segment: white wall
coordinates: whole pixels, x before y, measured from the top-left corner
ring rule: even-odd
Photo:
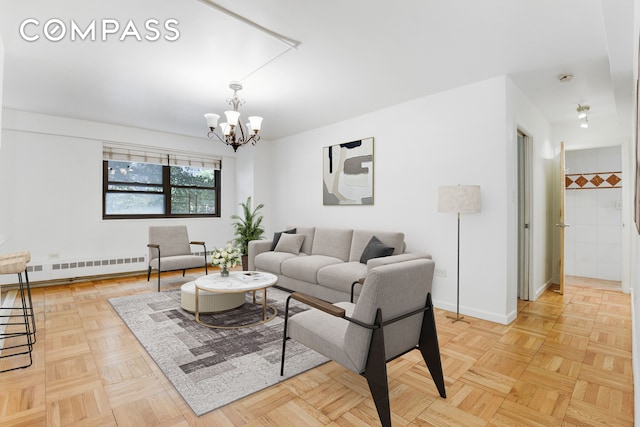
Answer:
[[[0,38],[0,129],[2,128],[2,118],[3,92],[3,88],[4,54],[4,46],[1,35]],[[3,249],[3,244],[6,239],[6,234],[7,229],[4,222],[5,214],[1,211],[4,209],[0,209],[0,253]],[[0,131],[0,160],[3,156],[2,145],[2,132]]]
[[[4,63],[4,46],[3,41],[0,35],[0,130],[2,126],[2,116],[3,94],[3,85],[4,79],[3,81]],[[0,134],[0,149],[2,146],[2,142],[1,131]],[[0,233],[0,245],[1,243],[2,237]]]
[[[461,222],[461,250],[460,301],[462,313],[506,324],[515,317],[516,299],[509,291],[510,275],[515,277],[512,256],[509,252],[511,236],[507,226],[509,215],[513,214],[510,182],[515,175],[511,165],[515,160],[515,132],[506,132],[506,118],[516,116],[507,112],[507,78],[499,77],[398,105],[318,129],[270,142],[270,156],[267,162],[254,168],[256,198],[268,204],[268,234],[290,225],[305,225],[403,231],[406,235],[407,251],[424,251],[432,254],[438,269],[446,270],[446,277],[435,277],[433,291],[434,303],[440,307],[455,311],[456,290],[456,216],[437,213],[438,188],[443,185],[462,184],[480,185],[482,193],[482,213],[463,216]],[[326,146],[374,136],[374,206],[322,206],[322,148]]]
[[[621,281],[622,237],[622,188],[601,187],[597,188],[568,189],[565,193],[565,222],[571,225],[565,232],[565,274],[569,275],[617,281]],[[620,172],[622,167],[620,146],[612,147],[567,151],[566,156],[566,167],[569,175],[576,174],[592,174],[598,172]],[[621,174],[617,174],[623,179],[623,184],[627,180]],[[573,176],[574,181],[578,177]]]
[[[241,214],[242,209],[239,205],[239,203],[246,201],[248,197],[253,197],[254,193],[254,185],[253,181],[254,177],[253,169],[254,159],[254,150],[252,148],[247,147],[243,148],[240,148],[236,155],[236,174],[235,178],[236,184],[236,198],[238,202],[234,213]],[[251,205],[256,206],[255,199]]]
[[[623,251],[629,248],[629,257],[628,268],[629,286],[632,302],[632,352],[633,356],[634,390],[640,390],[640,358],[639,354],[640,332],[640,297],[640,277],[637,266],[640,262],[640,236],[635,229],[636,225],[633,221],[634,212],[632,207],[625,210],[623,201],[623,222],[629,225],[628,229],[623,236]],[[634,25],[633,48],[633,64],[638,64],[638,42],[640,35],[640,0],[634,0]],[[630,143],[622,147],[623,159],[623,166],[626,170],[635,172],[637,153],[635,143]],[[635,173],[628,179],[629,185],[622,199],[632,201],[635,193],[636,178]],[[628,125],[631,129],[632,141],[637,141],[640,136],[637,133],[636,121],[632,120]],[[640,393],[636,392],[634,396],[634,408],[640,408]],[[638,93],[638,69],[634,66],[634,80],[636,84],[636,93]],[[635,424],[640,426],[640,410],[635,410]],[[623,261],[623,290],[624,284],[625,270]],[[628,239],[629,245],[625,246],[625,239]],[[637,111],[632,112],[637,115]]]
[[[126,271],[146,270],[146,262],[52,271],[51,264],[90,260],[119,259],[147,256],[147,234],[149,225],[172,224],[187,224],[191,239],[207,241],[208,249],[222,245],[233,237],[229,216],[235,212],[236,198],[236,158],[228,155],[234,153],[222,144],[216,144],[208,140],[146,130],[23,112],[5,109],[3,117],[3,145],[0,154],[0,197],[3,203],[0,215],[0,235],[5,234],[7,239],[2,248],[3,253],[25,250],[31,250],[33,266],[42,265],[44,269],[29,276],[33,281]],[[102,141],[114,141],[222,155],[222,218],[137,220],[102,220]]]
[[[530,239],[530,280],[529,299],[536,300],[552,282],[553,236],[554,231],[553,213],[555,172],[556,166],[554,155],[559,143],[552,143],[551,126],[540,112],[511,80],[507,78],[507,100],[508,106],[507,129],[508,155],[507,163],[508,173],[509,224],[510,236],[508,243],[509,289],[509,304],[517,304],[518,287],[517,278],[517,237],[518,233],[517,178],[517,131],[520,130],[530,138],[532,146],[531,196]],[[517,306],[509,306],[510,312],[516,311]]]

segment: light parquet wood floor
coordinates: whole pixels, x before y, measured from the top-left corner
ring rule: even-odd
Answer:
[[[441,400],[418,352],[414,351],[388,364],[393,426],[633,426],[633,398],[630,296],[617,291],[568,285],[563,296],[549,290],[535,302],[520,302],[518,320],[506,326],[471,318],[471,324],[460,322],[453,324],[442,310],[436,310],[438,332],[448,397]],[[33,367],[0,374],[0,426],[278,426],[375,426],[379,423],[365,380],[332,362],[200,417],[196,417],[107,302],[108,298],[153,291],[155,282],[147,284],[143,276],[37,288],[33,290],[38,328]],[[16,362],[3,359],[0,368]]]

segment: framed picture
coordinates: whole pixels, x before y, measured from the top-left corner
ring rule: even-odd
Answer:
[[[373,157],[373,137],[369,138],[330,146],[323,148],[323,205],[373,205],[373,170],[374,166]]]

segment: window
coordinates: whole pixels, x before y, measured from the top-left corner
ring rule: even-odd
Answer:
[[[190,159],[186,162],[181,162],[167,155],[156,157],[159,161],[164,160],[165,164],[137,161],[121,160],[121,156],[114,155],[111,146],[109,151],[105,151],[105,157],[116,158],[103,160],[103,219],[212,217],[220,217],[220,177],[219,162],[207,164],[203,161],[198,161],[199,166],[184,165],[179,163],[192,163]],[[126,158],[138,159],[128,152]],[[150,156],[146,153],[141,159],[149,160]],[[177,164],[168,165],[170,161]]]

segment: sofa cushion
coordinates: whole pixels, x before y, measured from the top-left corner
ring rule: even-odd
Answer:
[[[348,261],[350,252],[353,230],[349,229],[316,228],[314,238],[311,254],[314,255],[323,255],[337,258],[343,261]]]
[[[254,265],[257,270],[269,272],[275,274],[282,274],[281,265],[283,261],[296,257],[296,255],[286,252],[277,252],[268,251],[259,254],[255,256],[254,261]],[[301,254],[297,256],[303,256],[306,257],[306,255]]]
[[[305,235],[305,239],[302,246],[301,251],[309,256],[312,252],[312,248],[314,237],[315,231],[315,227],[296,227],[296,234],[300,234]],[[294,228],[294,227],[288,225],[287,229]]]
[[[162,256],[160,263],[161,271],[169,271],[193,268],[204,267],[206,263],[205,257],[200,255],[177,255],[168,257]],[[155,258],[149,261],[149,266],[154,269],[158,269],[158,258]]]
[[[356,230],[353,231],[353,238],[351,244],[351,248],[349,256],[349,261],[359,261],[362,254],[365,248],[372,237],[375,236],[383,243],[387,246],[390,246],[394,248],[394,255],[400,254],[404,252],[404,234],[399,232],[378,231],[366,230]]]
[[[283,233],[290,234],[296,234],[296,230],[294,227],[293,229],[289,229],[284,231],[274,233],[274,235],[271,246],[270,250],[273,251],[275,250],[276,246],[278,243],[280,238]]]
[[[287,252],[296,255],[298,254],[305,238],[305,235],[291,234],[282,234],[277,245],[276,244],[275,251],[278,252]]]
[[[367,273],[367,269],[366,265],[356,261],[331,265],[321,268],[318,272],[318,284],[326,287],[348,293],[351,293],[351,286],[353,282],[365,277]],[[359,293],[360,287],[355,287],[356,294]]]
[[[283,261],[281,267],[282,274],[294,279],[300,280],[312,283],[317,283],[317,272],[322,268],[334,264],[342,263],[342,260],[334,257],[322,255],[310,255],[308,256],[300,256],[288,259]]]
[[[389,256],[393,253],[394,249],[393,247],[387,246],[380,241],[376,236],[373,236],[365,248],[360,258],[360,263],[365,264],[371,259]]]
[[[150,226],[148,230],[149,238],[148,242],[151,244],[159,244],[162,258],[166,257],[180,255],[191,255],[191,251],[187,228],[186,226]],[[149,260],[157,257],[158,253],[157,249],[149,248]]]

